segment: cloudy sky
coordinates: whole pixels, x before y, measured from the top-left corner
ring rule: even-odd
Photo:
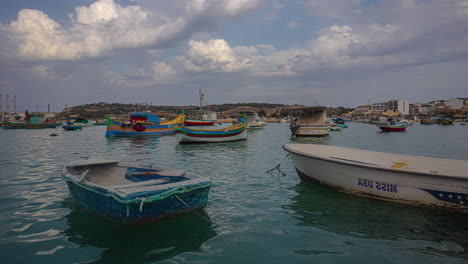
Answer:
[[[205,92],[207,104],[239,102],[264,102],[312,105],[316,103],[329,106],[352,106],[398,98],[417,102],[456,97],[468,97],[468,0],[178,0],[16,0],[1,2],[0,7],[0,95],[17,94],[18,110],[34,110],[36,103],[44,110],[48,102],[56,112],[67,105],[100,102],[151,103],[170,105],[197,104],[199,87]]]

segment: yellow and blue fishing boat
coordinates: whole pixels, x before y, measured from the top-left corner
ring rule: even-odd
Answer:
[[[240,122],[227,127],[215,129],[196,129],[190,128],[185,126],[180,128],[176,128],[177,138],[179,141],[179,143],[212,143],[227,142],[245,140],[247,139],[247,127],[245,119],[239,119]]]
[[[161,122],[161,119],[156,115],[144,112],[135,112],[130,114],[130,120],[126,122],[119,121],[113,120],[107,115],[107,128],[106,137],[127,136],[149,136],[158,135],[171,134],[175,133],[175,128],[182,127],[184,123],[185,118],[185,114],[180,114],[174,119],[170,121],[165,122]]]
[[[49,119],[45,119],[45,114],[41,112],[34,112],[30,114],[27,111],[26,114],[25,120],[19,121],[4,121],[3,126],[6,129],[34,129],[51,128],[55,128],[61,124],[57,122],[57,118],[55,117]]]

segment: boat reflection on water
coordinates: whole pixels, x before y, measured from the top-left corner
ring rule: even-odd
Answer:
[[[360,239],[380,239],[395,241],[400,241],[401,245],[411,247],[418,246],[414,250],[428,252],[432,254],[439,254],[448,255],[458,258],[468,258],[468,244],[466,226],[466,214],[454,212],[440,211],[427,207],[417,207],[410,205],[394,203],[346,194],[323,185],[302,182],[291,188],[297,195],[293,196],[289,204],[281,206],[287,213],[300,222],[296,225],[304,227],[308,226],[349,237]]]
[[[134,225],[120,225],[106,220],[77,205],[71,198],[67,198],[63,203],[63,207],[69,208],[72,211],[65,217],[68,227],[64,232],[67,237],[67,241],[71,242],[83,247],[91,246],[103,249],[98,263],[130,263],[155,262],[171,258],[184,252],[195,251],[199,250],[201,246],[204,242],[217,235],[216,231],[213,229],[215,224],[211,222],[206,214],[203,210],[162,219],[156,222]]]
[[[188,154],[201,155],[205,150],[206,155],[222,154],[225,151],[230,151],[243,150],[247,149],[248,145],[248,141],[242,141],[224,142],[205,144],[176,144],[175,149],[180,152]]]
[[[330,137],[291,137],[290,141],[291,140],[292,143],[313,144],[321,144],[328,145],[330,141]]]
[[[149,137],[141,136],[139,137],[110,137],[106,138],[109,145],[118,144],[123,144],[138,148],[147,147],[152,147],[156,146],[159,142],[160,140],[159,136],[155,136]]]

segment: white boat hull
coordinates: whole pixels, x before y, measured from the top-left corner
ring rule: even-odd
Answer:
[[[225,137],[195,137],[189,136],[182,134],[177,134],[176,137],[180,143],[210,143],[227,142],[245,140],[247,139],[247,133],[245,129],[242,133],[233,136]]]
[[[298,136],[324,136],[328,135],[330,130],[331,126],[327,125],[323,126],[302,126],[298,128],[297,129],[293,135]]]
[[[373,168],[362,162],[354,164],[343,158],[344,162],[336,161],[330,159],[313,157],[303,153],[298,152],[285,145],[284,149],[289,152],[300,179],[307,182],[317,182],[334,187],[349,193],[369,196],[373,198],[388,199],[396,202],[422,204],[449,207],[468,212],[468,179],[456,177],[439,176],[439,175],[400,171],[389,169]]]

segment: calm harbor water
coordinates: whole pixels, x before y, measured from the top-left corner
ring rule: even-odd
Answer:
[[[468,263],[468,215],[347,195],[321,185],[300,182],[290,161],[285,159],[280,166],[286,176],[264,173],[282,161],[286,154],[281,147],[285,143],[315,143],[354,147],[396,153],[458,159],[468,159],[468,126],[410,126],[407,133],[377,133],[377,127],[368,124],[350,123],[348,128],[324,138],[290,139],[288,124],[271,124],[264,129],[249,131],[248,140],[243,142],[197,145],[178,145],[175,136],[105,139],[105,127],[91,127],[78,131],[66,131],[62,129],[30,130],[0,130],[0,258],[2,263],[140,263],[164,262],[169,263],[385,263]],[[86,157],[100,157],[157,164],[188,170],[209,177],[213,182],[208,205],[202,215],[191,213],[143,225],[121,226],[106,221],[79,207],[70,197],[65,183],[59,175],[63,163]],[[49,137],[54,131],[58,137]]]

